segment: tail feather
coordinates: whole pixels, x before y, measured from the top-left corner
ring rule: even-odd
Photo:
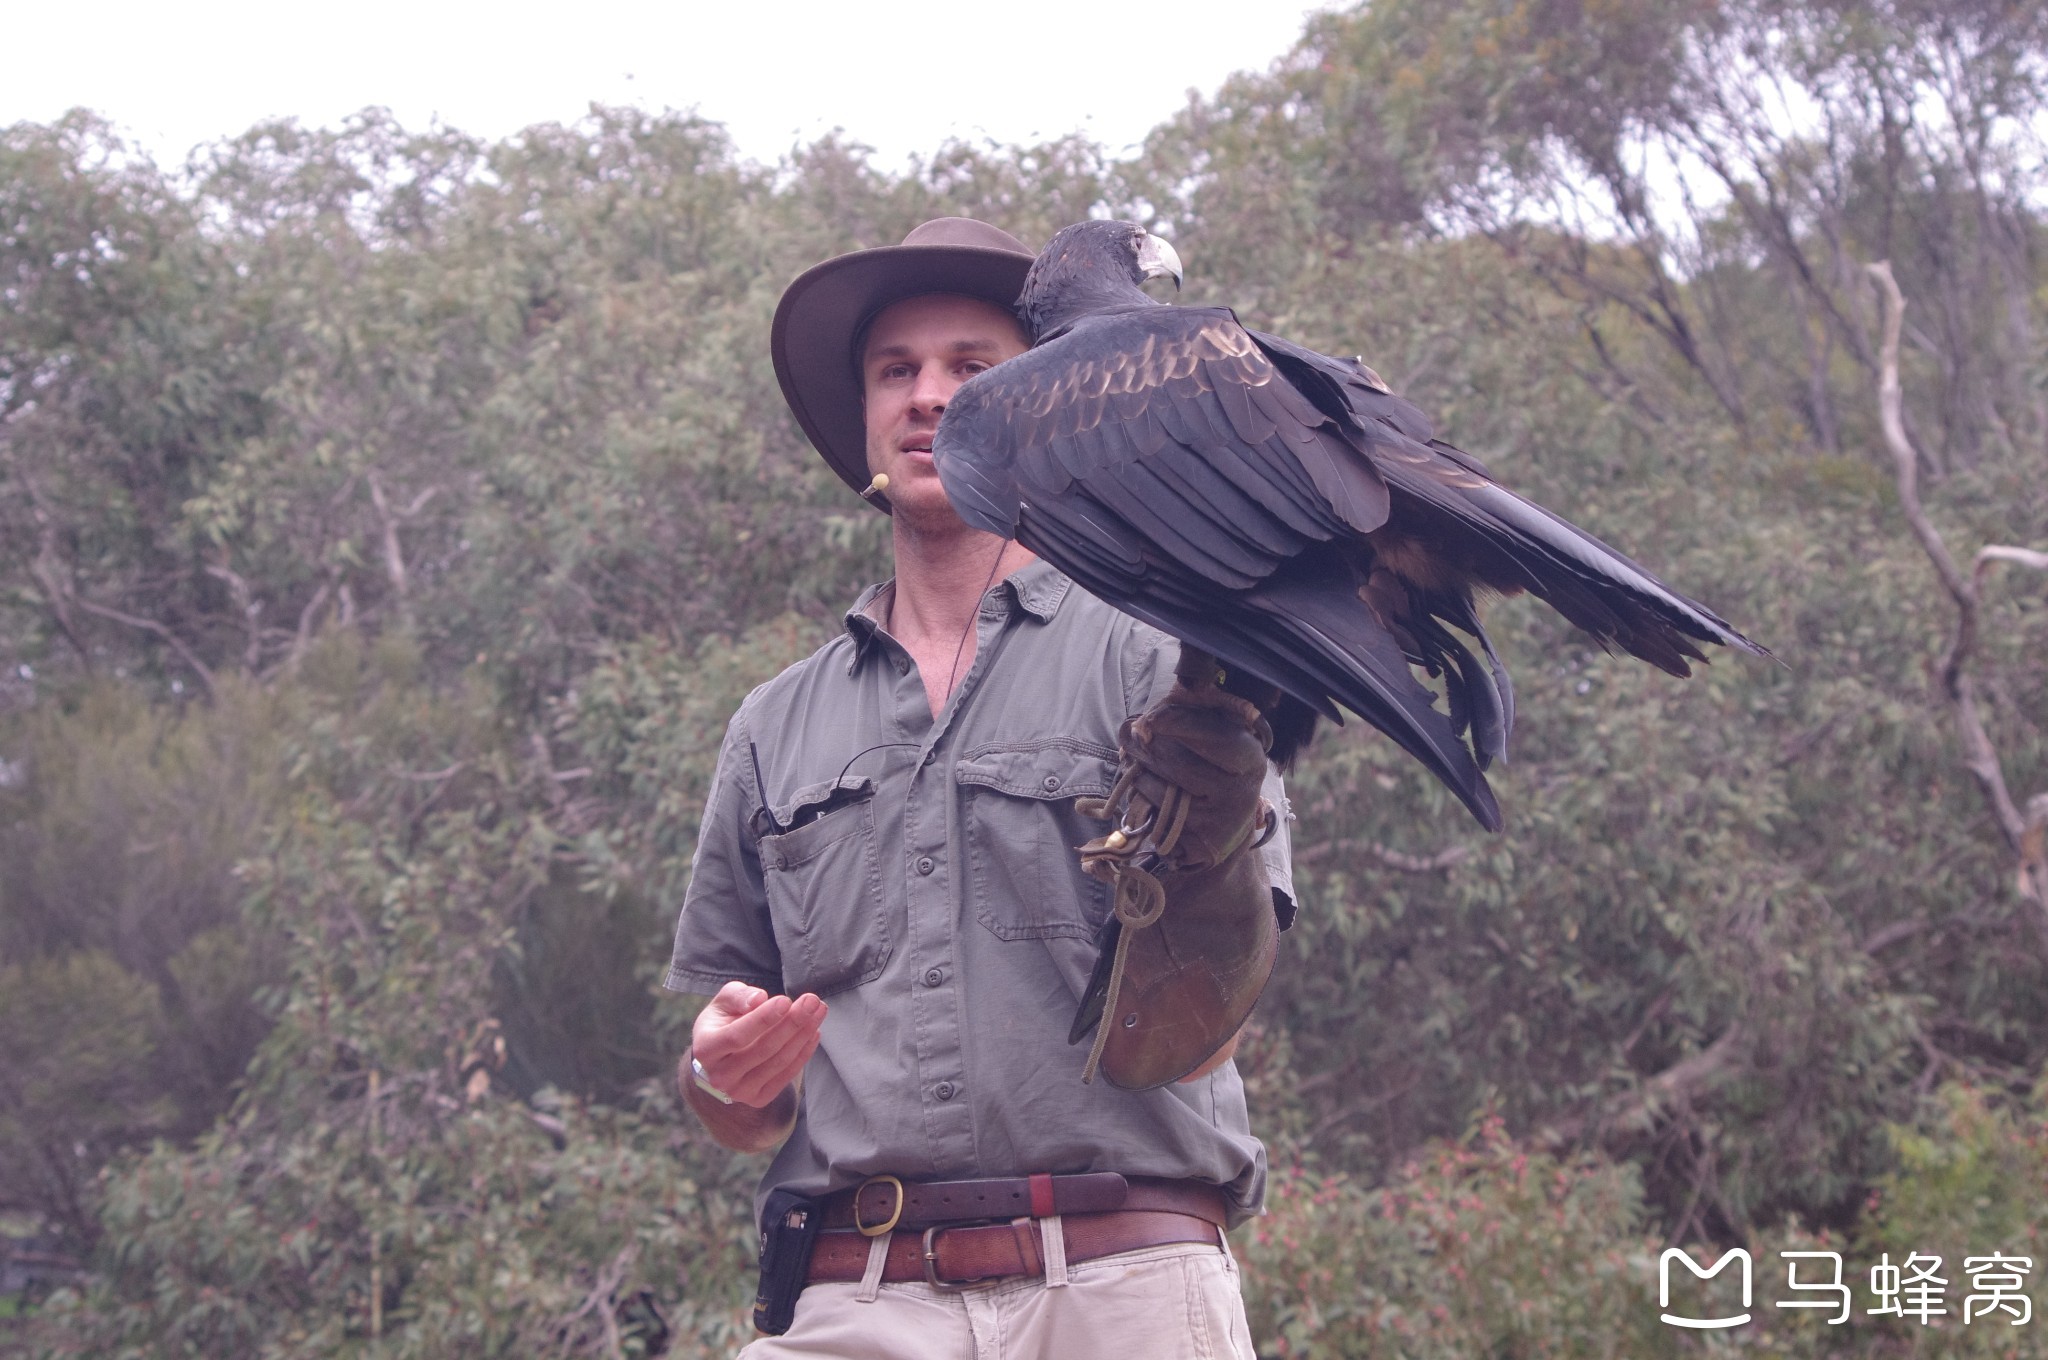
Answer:
[[[1436,695],[1415,679],[1403,650],[1360,602],[1291,573],[1277,576],[1253,592],[1245,601],[1268,615],[1267,627],[1284,629],[1317,664],[1313,669],[1330,693],[1428,767],[1490,831],[1502,825],[1498,805],[1482,770],[1487,759],[1477,757],[1460,735],[1462,723],[1435,706]],[[1505,730],[1495,731],[1503,710],[1491,685],[1464,683],[1479,674],[1475,660],[1452,640],[1470,670],[1461,669],[1446,685],[1456,693],[1451,703],[1471,714],[1483,712],[1485,748],[1505,739]]]
[[[1677,676],[1691,675],[1690,662],[1706,660],[1699,643],[1718,643],[1759,655],[1770,654],[1704,606],[1676,592],[1625,555],[1551,513],[1493,484],[1449,483],[1406,463],[1395,465],[1388,475],[1403,503],[1396,516],[1400,529],[1379,536],[1382,544],[1394,537],[1427,542],[1433,555],[1464,566],[1473,581],[1507,594],[1526,589],[1592,636]]]

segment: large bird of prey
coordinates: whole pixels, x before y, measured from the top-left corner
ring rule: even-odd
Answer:
[[[952,397],[935,437],[934,460],[950,500],[969,525],[1025,545],[1108,603],[1218,658],[1229,678],[1256,677],[1283,692],[1272,718],[1275,760],[1284,764],[1307,738],[1317,713],[1341,723],[1340,706],[1358,714],[1426,765],[1491,830],[1501,815],[1483,770],[1504,755],[1514,710],[1512,688],[1475,611],[1475,593],[1534,593],[1600,642],[1684,677],[1707,642],[1767,655],[1720,618],[1589,534],[1498,485],[1476,459],[1434,438],[1429,420],[1361,362],[1336,359],[1243,326],[1229,309],[1167,306],[1141,290],[1146,278],[1181,274],[1171,246],[1129,222],[1091,221],[1062,229],[1035,261],[1017,305],[1033,348],[967,381]],[[1442,682],[1445,709],[1412,668]]]

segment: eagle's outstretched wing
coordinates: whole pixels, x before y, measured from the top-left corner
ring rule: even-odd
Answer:
[[[1489,829],[1501,823],[1483,768],[1503,755],[1513,716],[1512,688],[1475,614],[1474,590],[1531,591],[1599,640],[1684,676],[1702,641],[1761,651],[1719,618],[1588,534],[1498,486],[1475,459],[1435,440],[1428,419],[1365,369],[1244,328],[1228,310],[1167,308],[1148,303],[1097,310],[1061,326],[1030,351],[970,380],[952,396],[933,450],[949,498],[969,525],[1019,541],[1113,605],[1272,684],[1312,711],[1340,721],[1339,706],[1355,711],[1428,766]],[[1443,680],[1447,712],[1410,666]]]

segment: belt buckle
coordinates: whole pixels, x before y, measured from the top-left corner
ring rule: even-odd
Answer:
[[[923,1230],[921,1259],[925,1280],[931,1287],[942,1292],[962,1292],[1000,1282],[1001,1277],[979,1280],[954,1282],[940,1278],[937,1269],[936,1241],[939,1234],[952,1228],[987,1225],[988,1219],[974,1223],[960,1223],[929,1226]]]
[[[901,1219],[905,1204],[905,1189],[902,1181],[897,1176],[884,1174],[870,1177],[855,1191],[852,1202],[854,1225],[864,1237],[871,1238],[883,1236],[894,1231]],[[877,1225],[869,1225],[861,1220],[860,1195],[868,1186],[876,1184],[892,1185],[896,1193],[894,1210],[886,1220]],[[928,1264],[926,1270],[927,1276],[932,1272]],[[929,1250],[929,1235],[927,1235],[927,1250]]]

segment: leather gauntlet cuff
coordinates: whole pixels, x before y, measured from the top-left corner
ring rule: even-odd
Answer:
[[[1072,1042],[1097,1032],[1082,1078],[1090,1081],[1098,1069],[1115,1086],[1146,1090],[1182,1078],[1216,1053],[1240,1028],[1269,977],[1277,947],[1277,922],[1256,849],[1273,832],[1275,812],[1259,798],[1271,735],[1255,706],[1204,681],[1189,686],[1185,648],[1180,685],[1122,730],[1120,774],[1108,798],[1080,802],[1083,813],[1111,820],[1114,829],[1079,848],[1084,869],[1115,887],[1114,913],[1101,938],[1102,954],[1069,1036]]]

